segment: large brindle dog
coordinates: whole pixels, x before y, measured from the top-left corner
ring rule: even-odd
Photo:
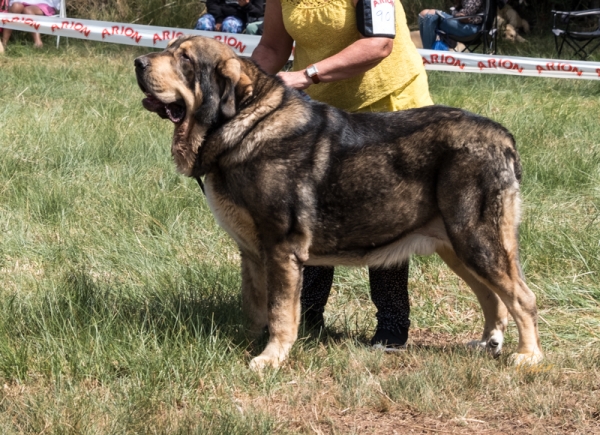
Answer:
[[[241,252],[243,306],[250,320],[250,330],[259,333],[267,326],[270,336],[265,350],[250,363],[252,368],[281,365],[298,335],[303,265],[338,265],[388,267],[404,261],[412,254],[427,255],[435,252],[473,289],[483,310],[485,321],[482,338],[475,343],[496,355],[500,353],[509,312],[519,328],[518,351],[511,357],[515,364],[536,363],[542,359],[537,327],[536,298],[525,282],[519,263],[518,232],[520,209],[519,184],[521,169],[513,137],[506,129],[491,120],[454,108],[435,106],[392,113],[351,114],[314,101],[306,101],[299,92],[285,87],[278,78],[263,73],[251,60],[240,58],[228,47],[212,39],[195,36],[175,39],[165,50],[136,58],[135,62],[138,84],[146,96],[143,107],[173,122],[175,127],[171,150],[176,167],[183,175],[204,179],[207,201],[220,225],[234,238]]]

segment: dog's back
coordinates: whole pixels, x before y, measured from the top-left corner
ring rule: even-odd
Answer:
[[[441,106],[430,106],[400,112],[377,114],[350,114],[329,108],[316,118],[326,121],[322,127],[316,119],[308,121],[313,128],[292,141],[286,141],[286,149],[292,156],[295,148],[311,149],[310,143],[315,144],[314,149],[290,165],[290,180],[311,179],[315,202],[308,207],[315,219],[313,253],[319,255],[329,255],[333,253],[364,256],[370,250],[396,241],[438,217],[465,214],[459,207],[460,202],[453,196],[457,192],[468,197],[466,204],[472,204],[480,197],[493,197],[498,190],[516,189],[522,173],[513,137],[506,129],[494,121],[457,109]],[[317,112],[324,108],[317,105]]]

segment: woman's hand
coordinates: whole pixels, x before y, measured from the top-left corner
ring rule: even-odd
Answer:
[[[312,79],[307,76],[304,69],[303,71],[287,72],[281,72],[277,74],[284,82],[286,86],[294,88],[299,90],[303,90],[307,88],[314,83],[313,82]]]

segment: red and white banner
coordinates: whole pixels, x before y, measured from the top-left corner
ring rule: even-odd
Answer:
[[[216,39],[230,46],[239,56],[250,56],[260,40],[260,36],[201,31],[196,30],[110,22],[54,17],[49,17],[4,13],[0,13],[0,26],[12,29],[87,40],[159,48],[164,48],[170,39],[183,35],[194,34]],[[497,74],[559,78],[589,79],[600,80],[600,62],[594,62],[476,54],[445,51],[419,50],[427,70]]]
[[[35,32],[57,36],[138,46],[161,48],[165,48],[169,40],[184,35],[200,35],[220,40],[232,48],[238,55],[249,56],[258,44],[260,37],[249,35],[202,31],[187,29],[98,21],[69,18],[52,17],[4,13],[0,13],[0,27],[30,32]]]
[[[566,78],[600,80],[600,62],[576,61],[568,60],[492,55],[483,55],[468,53],[459,53],[447,51],[419,50],[427,70],[500,74],[554,78]]]

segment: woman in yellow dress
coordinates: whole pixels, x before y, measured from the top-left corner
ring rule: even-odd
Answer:
[[[427,78],[422,59],[411,40],[403,8],[399,0],[385,1],[388,13],[390,7],[396,22],[385,36],[378,35],[376,26],[363,11],[381,7],[382,0],[266,0],[263,37],[251,57],[267,72],[279,75],[286,85],[304,91],[312,98],[350,112],[379,112],[400,110],[433,104],[429,94]],[[398,267],[386,269],[369,269],[371,296],[377,310],[377,330],[370,343],[375,347],[391,351],[405,346],[408,336],[410,307],[407,288],[408,280],[408,262]],[[324,326],[323,313],[333,280],[334,267],[320,267],[308,266],[304,268],[303,288],[301,298],[305,322],[308,327]],[[294,49],[293,71],[280,72]]]

